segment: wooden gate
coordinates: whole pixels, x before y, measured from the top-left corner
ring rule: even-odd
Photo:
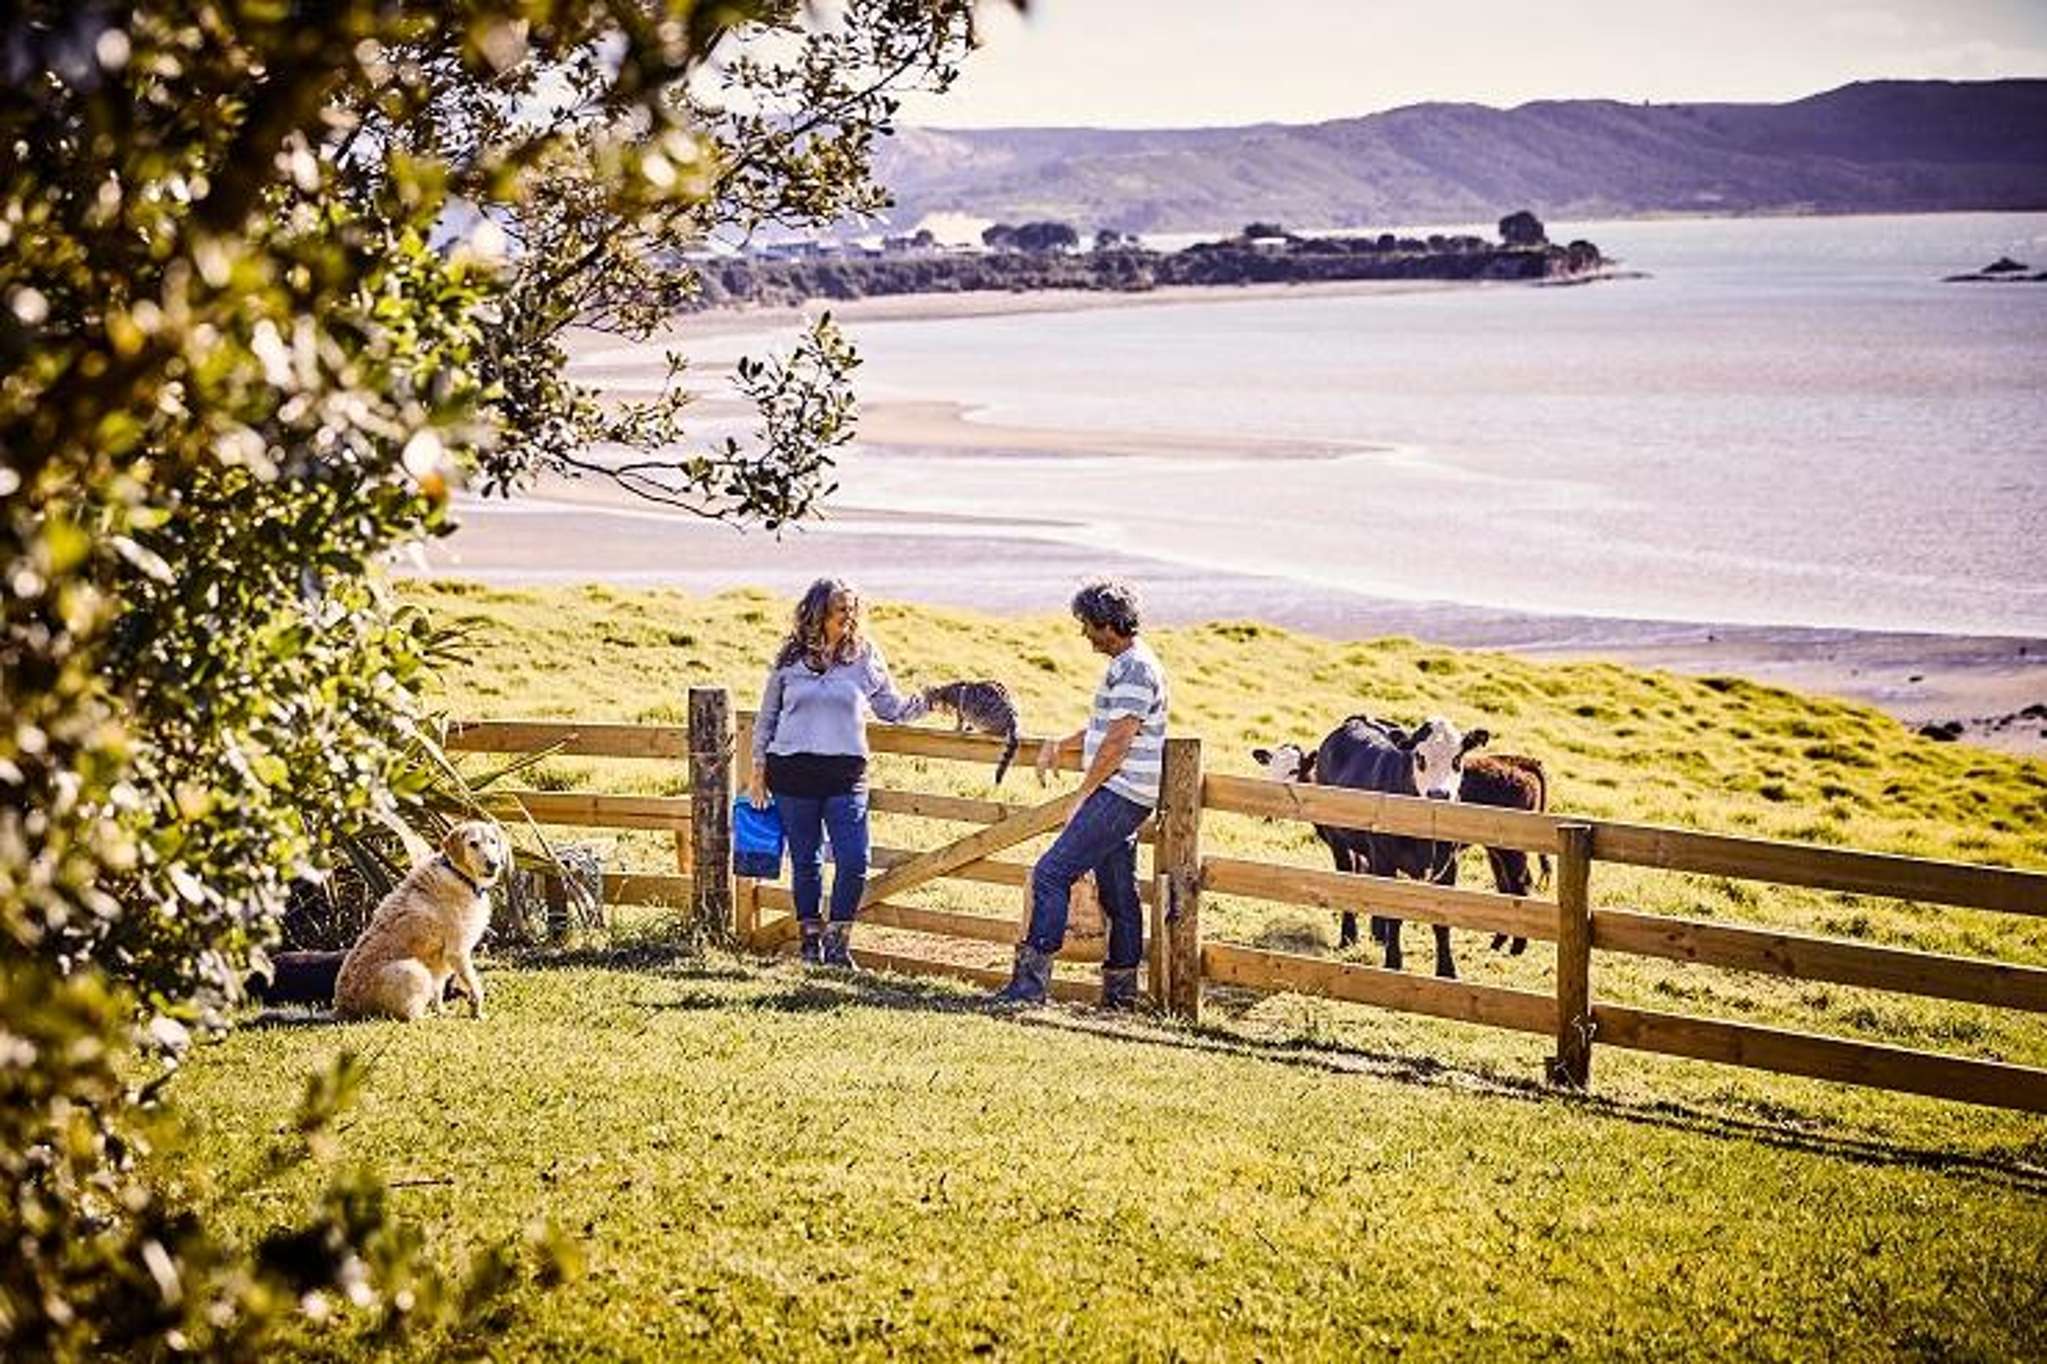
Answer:
[[[1030,805],[954,796],[875,785],[869,788],[869,812],[972,824],[979,827],[935,846],[915,849],[879,844],[871,849],[871,875],[862,898],[859,921],[864,926],[1010,947],[1018,941],[1018,914],[1030,873],[1029,863],[999,859],[997,855],[1058,829],[1071,809],[1072,791]],[[792,893],[784,887],[739,878],[734,887],[733,928],[738,939],[760,950],[782,950],[799,937]],[[874,752],[992,766],[1001,742],[974,735],[873,724],[867,737]],[[869,939],[856,947],[863,963],[913,974],[942,974],[996,985],[1008,980],[1007,968],[939,959],[878,947]],[[902,896],[944,879],[1012,888],[996,914],[938,909],[903,903]],[[1151,920],[1147,933],[1147,989],[1156,999],[1165,999],[1170,941],[1162,908],[1168,901],[1140,865],[1139,894]],[[733,785],[742,790],[749,774],[753,712],[735,716]],[[1057,959],[1067,962],[1099,962],[1104,948],[1100,940],[1070,940]],[[1093,999],[1097,983],[1054,976],[1053,993],[1064,998]],[[1149,824],[1139,834],[1140,850],[1158,851],[1159,831]],[[1063,752],[1056,767],[1062,774],[1079,772],[1078,757]],[[1024,735],[1019,750],[1033,753],[1041,739]]]

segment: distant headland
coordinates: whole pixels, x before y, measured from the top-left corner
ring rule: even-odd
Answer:
[[[1497,242],[1474,235],[1298,234],[1275,222],[1253,222],[1234,235],[1168,252],[1145,248],[1136,238],[1110,229],[1097,230],[1087,250],[1073,225],[1050,221],[992,225],[973,246],[945,245],[923,232],[862,244],[803,242],[768,246],[751,255],[693,260],[703,286],[695,306],[780,306],[816,299],[843,301],[884,295],[1065,290],[1138,293],[1169,286],[1217,286],[1362,281],[1474,281],[1581,282],[1605,275],[1612,264],[1590,240],[1551,243],[1535,214],[1523,209],[1500,219]]]

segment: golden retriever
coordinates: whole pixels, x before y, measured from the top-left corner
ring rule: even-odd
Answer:
[[[416,866],[380,904],[339,968],[334,997],[336,1014],[340,1019],[384,1016],[411,1021],[439,1008],[449,976],[457,977],[477,1019],[483,1017],[483,991],[471,955],[488,925],[490,912],[485,890],[503,871],[510,857],[506,838],[494,823],[478,820],[458,825],[444,838],[440,854]]]

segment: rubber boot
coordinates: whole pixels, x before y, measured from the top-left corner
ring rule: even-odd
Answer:
[[[847,970],[857,970],[857,963],[850,954],[850,937],[853,925],[850,921],[833,921],[824,926],[821,948],[821,965]]]
[[[819,922],[811,920],[801,920],[800,924],[801,936],[801,960],[808,965],[821,965],[822,961],[824,926]]]
[[[1012,977],[1009,983],[992,997],[991,1002],[997,1006],[1021,1008],[1039,1006],[1047,1002],[1053,958],[1024,942],[1017,945]]]
[[[1105,966],[1102,971],[1100,1006],[1106,1010],[1131,1012],[1140,1009],[1139,968],[1113,968]]]

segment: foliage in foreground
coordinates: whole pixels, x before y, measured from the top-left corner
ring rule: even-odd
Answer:
[[[0,934],[9,971],[0,1035],[19,1111],[0,1196],[0,1292],[0,1349],[78,1354],[114,1338],[168,1343],[171,1326],[116,1315],[115,1281],[155,1288],[166,1313],[186,1306],[180,1253],[204,1276],[202,1239],[142,1235],[156,1199],[119,1169],[143,1116],[67,1055],[118,1056],[132,1020],[175,1049],[177,1019],[208,1025],[272,930],[287,881],[369,813],[398,802],[435,634],[377,584],[373,560],[445,529],[450,490],[465,477],[507,491],[601,437],[638,447],[679,437],[680,392],[609,410],[563,380],[557,333],[579,317],[644,330],[670,300],[637,286],[716,226],[826,217],[873,202],[867,155],[899,81],[945,83],[971,36],[969,0],[857,0],[823,29],[787,0],[418,4],[37,3],[11,7],[0,47],[0,342]],[[828,488],[832,451],[850,435],[852,352],[824,325],[784,360],[747,364],[740,385],[761,414],[758,436],[633,466],[622,478],[711,516],[786,522]],[[76,1035],[49,1038],[39,1008],[95,972],[103,1006],[55,1013]],[[382,1221],[371,1204],[329,1226],[366,1247]],[[726,77],[697,80],[717,51]]]
[[[491,1245],[452,1278],[424,1254],[420,1232],[390,1217],[388,1189],[373,1171],[358,1167],[327,1182],[309,1219],[264,1228],[244,1250],[179,1199],[170,1198],[143,1173],[147,1163],[183,1150],[188,1138],[148,1090],[136,1103],[125,1075],[133,1059],[99,1042],[122,1035],[127,1003],[93,972],[58,978],[19,961],[0,964],[0,1016],[10,1023],[0,1064],[0,1171],[11,1190],[8,1299],[0,1307],[0,1331],[17,1357],[159,1350],[227,1359],[251,1357],[271,1342],[286,1315],[294,1311],[317,1323],[338,1309],[370,1309],[360,1328],[371,1338],[391,1340],[417,1329],[458,1332],[480,1330],[518,1282],[556,1283],[579,1268],[577,1248],[546,1225]],[[367,1074],[359,1059],[345,1050],[314,1068],[296,1108],[256,1151],[251,1178],[285,1179],[316,1155],[331,1155],[336,1119],[354,1102]]]

